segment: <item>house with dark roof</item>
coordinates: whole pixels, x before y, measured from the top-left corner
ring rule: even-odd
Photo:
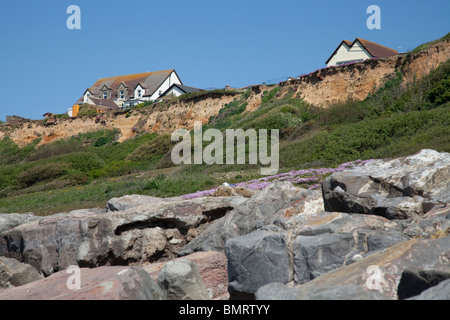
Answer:
[[[182,95],[187,93],[191,93],[200,91],[204,91],[202,89],[196,88],[175,83],[170,87],[162,94],[158,100],[162,100],[163,98],[168,99]]]
[[[343,40],[336,49],[326,62],[327,67],[363,61],[368,59],[377,58],[384,58],[396,55],[399,53],[395,50],[373,42],[359,38],[357,38],[352,42],[347,40]]]
[[[98,80],[89,88],[84,92],[82,97],[74,105],[90,104],[96,106],[98,110],[118,110],[125,109],[146,101],[155,101],[174,84],[182,85],[182,82],[174,69],[159,71],[135,74],[102,78]],[[69,114],[71,113],[71,109],[69,109]]]

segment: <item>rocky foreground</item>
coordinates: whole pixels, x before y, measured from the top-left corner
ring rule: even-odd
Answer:
[[[370,161],[362,166],[330,175],[322,185],[322,191],[307,190],[296,187],[289,182],[277,182],[256,193],[224,188],[212,196],[190,199],[153,197],[134,195],[111,199],[105,209],[88,209],[42,217],[31,214],[0,214],[0,299],[149,299],[153,300],[284,299],[292,300],[333,299],[450,299],[450,154],[426,149],[417,154],[399,159]],[[75,286],[77,272],[80,286]]]

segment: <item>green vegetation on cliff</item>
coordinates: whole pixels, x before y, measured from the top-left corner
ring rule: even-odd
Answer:
[[[306,104],[286,88],[275,86],[265,92],[261,105],[258,109],[250,113],[245,111],[250,93],[236,94],[235,100],[224,107],[204,128],[229,129],[280,129],[280,173],[295,169],[318,167],[335,167],[345,162],[362,159],[398,157],[414,153],[425,148],[450,152],[450,60],[419,81],[405,86],[400,72],[394,73],[384,86],[362,101],[352,101],[325,109]],[[110,198],[127,194],[144,194],[158,196],[175,196],[213,188],[224,182],[242,182],[259,176],[259,165],[204,165],[174,166],[170,159],[170,152],[173,145],[169,136],[145,133],[121,143],[116,142],[119,132],[104,130],[75,136],[69,139],[37,147],[39,139],[21,149],[9,137],[0,141],[0,212],[34,212],[38,214],[47,214],[94,206],[103,206]]]

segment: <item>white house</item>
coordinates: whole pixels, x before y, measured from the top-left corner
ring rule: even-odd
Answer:
[[[333,66],[345,64],[349,63],[360,62],[368,59],[377,58],[385,58],[391,56],[397,55],[399,53],[397,51],[373,42],[359,38],[357,38],[352,42],[347,40],[343,40],[336,49],[326,62],[327,66]]]
[[[143,73],[112,77],[99,79],[96,83],[85,91],[83,95],[75,104],[80,105],[84,103],[91,103],[95,101],[95,105],[112,107],[116,106],[120,109],[128,108],[146,101],[155,101],[174,84],[183,85],[174,68],[169,70]]]

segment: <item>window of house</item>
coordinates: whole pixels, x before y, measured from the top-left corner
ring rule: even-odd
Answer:
[[[103,92],[103,99],[107,99],[107,92]]]
[[[124,91],[122,90],[120,90],[120,98],[123,99],[124,99]]]
[[[141,97],[142,95],[141,89],[138,89],[138,97]]]

